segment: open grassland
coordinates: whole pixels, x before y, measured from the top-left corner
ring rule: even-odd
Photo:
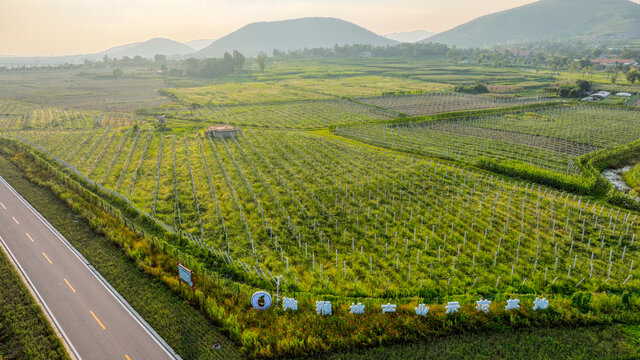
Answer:
[[[401,344],[321,357],[328,360],[389,359],[422,360],[457,360],[466,359],[473,360],[520,359],[541,360],[553,358],[560,359],[588,360],[595,359],[637,359],[640,355],[638,348],[638,339],[622,326],[610,327],[525,329],[509,332],[495,332],[432,338],[421,343]]]

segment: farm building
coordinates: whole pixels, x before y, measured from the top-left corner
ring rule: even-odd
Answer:
[[[222,138],[231,137],[235,137],[240,130],[230,125],[211,125],[205,130],[204,135],[213,137]]]
[[[590,62],[595,65],[609,66],[624,65],[636,65],[637,63],[635,60],[631,59],[595,59]]]

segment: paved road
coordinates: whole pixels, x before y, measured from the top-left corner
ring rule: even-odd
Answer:
[[[136,360],[175,359],[171,350],[156,337],[151,335],[148,325],[129,309],[128,305],[107,285],[55,229],[0,177],[0,241],[23,275],[53,321],[77,359]]]

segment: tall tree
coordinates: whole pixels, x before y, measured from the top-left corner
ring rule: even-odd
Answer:
[[[258,55],[256,59],[257,64],[258,64],[260,71],[263,72],[265,68],[266,64],[267,55],[265,52],[261,51]]]
[[[245,64],[245,58],[243,54],[236,50],[234,50],[233,53],[233,59],[235,71],[238,71],[242,70]]]

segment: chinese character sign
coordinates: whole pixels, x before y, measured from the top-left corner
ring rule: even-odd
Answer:
[[[476,310],[478,311],[482,311],[486,313],[488,313],[490,308],[491,301],[485,299],[481,299],[483,300],[476,301],[477,307],[476,305]]]
[[[330,301],[316,301],[316,310],[317,314],[322,315],[331,315],[332,311],[332,306]]]
[[[417,315],[421,316],[425,316],[427,315],[429,311],[429,307],[428,307],[424,304],[418,304],[420,305],[416,308],[414,308]]]
[[[283,310],[287,310],[296,311],[298,310],[298,301],[293,298],[284,297],[283,300]]]
[[[508,301],[507,299],[507,304],[505,307],[505,309],[506,311],[511,310],[515,310],[520,309],[520,305],[519,304],[520,300],[518,299],[509,299]]]
[[[392,312],[396,312],[396,306],[397,305],[388,303],[388,304],[384,305],[386,304],[381,305],[383,314],[386,313]]]
[[[535,311],[540,310],[544,310],[548,308],[549,304],[549,300],[548,300],[545,298],[539,299],[541,298],[536,298],[534,302],[534,305],[533,310]]]
[[[459,302],[455,301],[456,302],[448,302],[448,304],[446,306],[446,314],[452,314],[458,312],[458,310],[461,306],[460,307]]]
[[[365,305],[364,305],[360,303],[357,304],[351,303],[350,308],[350,313],[353,314],[364,314]]]

